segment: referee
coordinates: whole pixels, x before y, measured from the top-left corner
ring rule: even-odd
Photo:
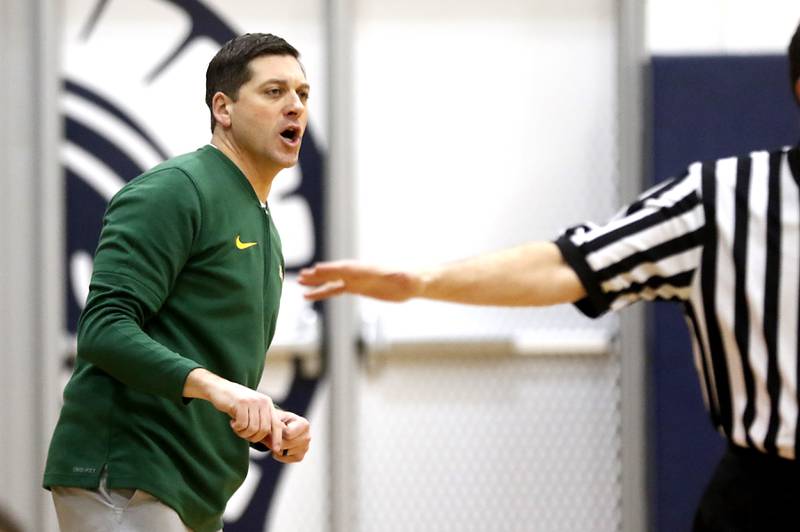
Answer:
[[[594,317],[644,299],[682,302],[693,339],[696,366],[711,420],[730,444],[708,485],[695,516],[694,532],[773,531],[800,531],[800,428],[798,404],[800,400],[800,186],[800,147],[763,151],[689,166],[685,173],[648,191],[604,225],[582,224],[569,229],[554,242],[536,242],[451,264],[414,272],[367,266],[348,261],[319,264],[300,273],[300,282],[310,288],[305,297],[314,301],[345,292],[396,302],[415,297],[470,304],[506,306],[540,306],[571,302],[587,316]],[[800,104],[800,26],[788,48],[792,89]]]

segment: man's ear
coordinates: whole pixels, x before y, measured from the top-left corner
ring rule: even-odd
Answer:
[[[212,110],[216,123],[225,128],[231,127],[231,108],[233,101],[224,93],[218,90],[212,98]]]

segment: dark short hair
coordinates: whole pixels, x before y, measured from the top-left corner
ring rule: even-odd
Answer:
[[[800,77],[800,26],[799,24],[790,42],[788,49],[788,55],[790,71],[791,90],[796,102],[800,105],[800,100],[795,89],[797,81]]]
[[[226,42],[209,63],[206,74],[206,90],[205,101],[211,113],[211,130],[213,134],[216,123],[213,113],[212,102],[213,96],[218,92],[222,92],[235,101],[241,86],[250,80],[252,73],[249,67],[249,62],[258,57],[268,55],[286,55],[291,56],[299,60],[300,54],[295,48],[283,39],[272,34],[258,33],[248,33],[237,37]]]

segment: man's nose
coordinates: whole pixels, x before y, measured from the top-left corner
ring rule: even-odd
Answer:
[[[304,111],[305,107],[303,102],[298,94],[294,92],[290,92],[290,100],[287,106],[287,114],[295,115],[299,115]]]

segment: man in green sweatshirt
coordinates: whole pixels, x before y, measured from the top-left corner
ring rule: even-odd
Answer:
[[[206,100],[211,112],[212,144],[164,162],[130,182],[110,202],[103,223],[87,303],[79,323],[76,368],[64,392],[64,405],[50,445],[43,486],[51,489],[62,531],[126,530],[210,532],[220,530],[225,504],[245,478],[249,463],[249,445],[271,451],[276,460],[287,463],[300,461],[308,450],[310,437],[308,420],[276,408],[269,396],[256,391],[275,329],[283,278],[283,260],[279,236],[271,219],[267,199],[273,179],[283,169],[296,165],[306,124],[309,87],[295,47],[270,34],[247,34],[227,42],[208,65]]]

